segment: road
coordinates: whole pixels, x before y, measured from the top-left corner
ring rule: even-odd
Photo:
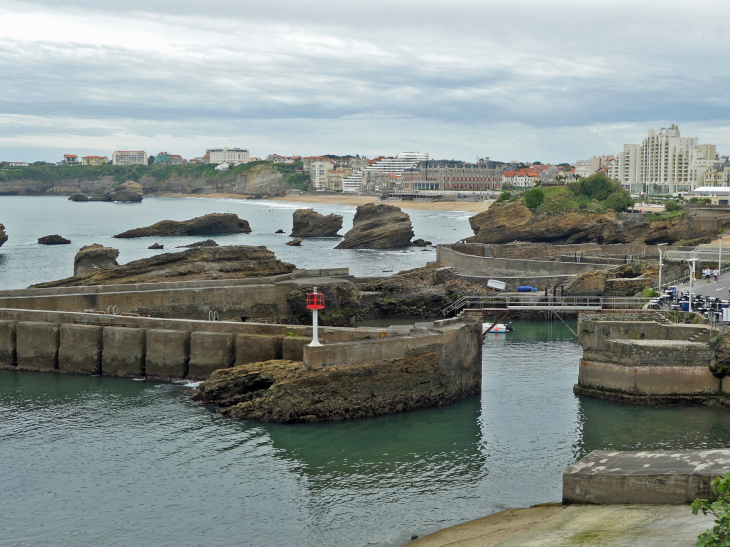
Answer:
[[[693,294],[707,296],[720,297],[728,300],[730,288],[730,273],[727,272],[721,275],[717,283],[712,282],[707,285],[704,279],[698,279],[693,284],[692,290]],[[676,284],[677,290],[681,292],[685,292],[689,290],[689,283],[683,284]]]

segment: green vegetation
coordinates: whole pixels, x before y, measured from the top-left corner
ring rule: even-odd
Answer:
[[[684,212],[680,209],[681,210],[668,211],[653,213],[645,217],[651,222],[669,220],[676,217],[680,216],[684,216]]]
[[[693,197],[689,200],[691,204],[701,204],[699,205],[706,204],[711,204],[711,199],[709,198]]]
[[[535,210],[544,203],[545,195],[544,191],[540,187],[535,187],[525,192],[524,197],[525,203],[530,209]]]
[[[602,172],[586,178],[578,179],[565,186],[555,186],[544,188],[533,188],[524,194],[525,204],[536,212],[552,215],[578,210],[582,212],[594,212],[601,213],[610,210],[621,212],[633,207],[634,201],[618,182],[607,177]]]
[[[680,210],[681,208],[679,204],[675,201],[674,200],[670,200],[665,203],[665,210],[670,212]]]
[[[659,293],[655,291],[650,287],[645,287],[642,293],[642,297],[655,297],[659,296]]]
[[[498,203],[510,201],[512,196],[510,192],[508,191],[503,191],[500,195],[497,200]]]
[[[698,515],[700,511],[704,516],[709,513],[715,516],[715,526],[711,529],[701,534],[698,538],[697,547],[730,547],[730,474],[727,474],[722,477],[715,478],[712,482],[712,488],[716,501],[711,503],[706,499],[696,499],[691,505],[693,514]]]
[[[59,183],[75,180],[95,180],[110,175],[118,184],[130,180],[137,182],[144,176],[152,177],[159,184],[170,179],[174,175],[180,178],[222,179],[243,174],[260,165],[269,165],[283,174],[284,181],[299,189],[306,189],[309,182],[309,175],[297,171],[302,169],[302,164],[275,164],[265,161],[253,161],[235,167],[227,171],[216,171],[215,166],[211,164],[155,165],[118,166],[114,165],[89,166],[77,165],[62,166],[56,165],[36,165],[20,168],[4,168],[0,163],[0,182],[19,180],[28,180]]]

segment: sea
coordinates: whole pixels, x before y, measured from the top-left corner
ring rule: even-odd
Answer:
[[[560,501],[562,471],[591,450],[671,450],[727,447],[730,440],[730,412],[713,406],[634,406],[573,395],[582,350],[569,329],[560,323],[515,321],[515,332],[487,335],[482,356],[482,393],[452,405],[375,418],[320,424],[282,424],[233,421],[190,399],[195,384],[24,372],[0,372],[0,546],[222,546],[392,547],[440,529],[506,509]],[[358,275],[382,274],[422,265],[433,258],[433,252],[375,252],[333,251],[333,242],[306,242],[301,249],[288,249],[274,230],[290,228],[294,205],[186,199],[145,199],[142,205],[72,204],[60,198],[0,198],[0,218],[11,238],[1,249],[0,281],[10,288],[70,275],[74,249],[94,241],[120,248],[120,262],[152,255],[146,249],[148,240],[111,240],[112,234],[167,218],[182,220],[208,212],[235,212],[252,223],[253,233],[217,240],[268,245],[281,258],[302,267],[347,266]],[[468,236],[468,214],[410,212],[417,235],[439,243]],[[38,236],[58,233],[74,241],[66,247],[44,248],[32,243]],[[354,212],[352,208],[315,206],[318,211],[344,214],[346,230]]]

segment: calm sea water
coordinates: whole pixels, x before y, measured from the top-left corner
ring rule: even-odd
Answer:
[[[340,238],[306,239],[301,247],[287,247],[288,234],[274,234],[279,228],[291,233],[293,212],[311,205],[268,201],[210,199],[204,198],[146,198],[140,203],[69,202],[64,196],[35,197],[17,196],[0,196],[0,222],[5,226],[9,239],[0,249],[0,286],[5,289],[24,288],[32,284],[73,276],[73,257],[82,246],[97,243],[119,249],[119,264],[160,254],[147,248],[156,241],[166,246],[163,252],[178,251],[175,246],[188,244],[208,237],[189,237],[113,239],[114,235],[130,229],[149,225],[165,219],[182,221],[210,213],[234,213],[249,221],[253,233],[211,236],[221,245],[263,245],[275,252],[278,258],[302,268],[349,267],[352,274],[360,276],[387,275],[403,270],[420,267],[435,259],[435,249],[410,248],[406,250],[383,251],[369,250],[334,250]],[[408,210],[416,237],[439,243],[451,243],[472,235],[468,220],[473,213]],[[344,216],[342,235],[351,228],[355,206],[323,205],[310,206],[322,214],[338,213]],[[37,244],[37,238],[51,234],[58,234],[71,240],[71,245],[43,246]]]
[[[483,354],[483,387],[481,395],[447,407],[342,423],[288,425],[230,421],[190,401],[185,386],[99,377],[0,372],[0,505],[2,546],[232,546],[392,546],[428,532],[507,508],[561,500],[561,472],[592,449],[673,449],[726,447],[730,438],[730,413],[717,407],[636,407],[573,396],[581,349],[564,326],[552,323],[515,322],[516,332],[487,337]]]

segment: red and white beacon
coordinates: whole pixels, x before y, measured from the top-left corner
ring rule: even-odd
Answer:
[[[321,346],[318,340],[318,310],[323,309],[325,306],[323,293],[318,293],[316,287],[314,287],[314,293],[307,293],[306,298],[306,307],[313,311],[313,331],[312,329],[313,337],[312,342],[308,345],[311,347]]]

